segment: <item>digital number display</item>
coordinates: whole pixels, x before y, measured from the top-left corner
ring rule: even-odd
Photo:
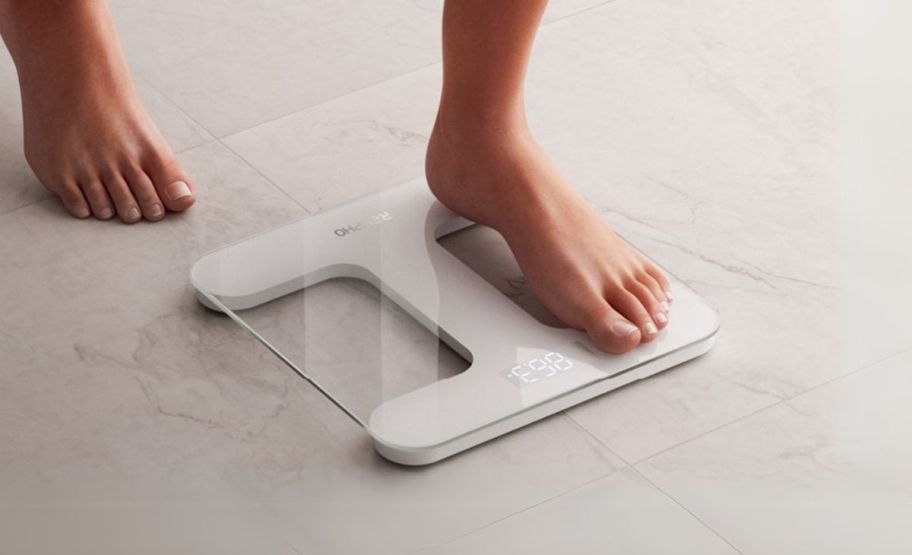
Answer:
[[[529,360],[501,372],[506,379],[518,387],[524,387],[553,377],[567,371],[573,367],[573,362],[558,352],[549,352],[542,357]]]

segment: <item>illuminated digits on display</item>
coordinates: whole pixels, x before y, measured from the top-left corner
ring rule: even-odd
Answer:
[[[500,373],[515,385],[522,386],[535,383],[555,376],[566,371],[573,367],[573,362],[558,352],[549,352],[540,358],[534,358],[522,363]]]

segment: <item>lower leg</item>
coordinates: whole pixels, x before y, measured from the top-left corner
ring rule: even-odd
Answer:
[[[25,149],[27,159],[40,181],[61,199],[69,212],[76,217],[95,216],[103,220],[117,214],[126,222],[161,219],[167,211],[183,211],[194,203],[192,185],[174,158],[167,144],[141,105],[128,70],[107,5],[101,0],[0,0],[0,31],[16,65],[22,97]]]
[[[426,170],[431,189],[441,202],[459,214],[500,231],[509,245],[539,301],[567,324],[586,331],[598,347],[611,352],[626,352],[642,341],[651,341],[667,323],[668,282],[655,266],[616,235],[567,184],[534,139],[526,123],[523,99],[523,84],[534,37],[547,1],[543,0],[448,0],[445,5],[443,28],[444,75],[440,106],[427,153]]]
[[[440,110],[441,117],[473,119],[476,124],[508,126],[524,122],[523,85],[535,35],[548,0],[476,0],[458,1],[450,0],[445,5],[443,27],[444,76]]]

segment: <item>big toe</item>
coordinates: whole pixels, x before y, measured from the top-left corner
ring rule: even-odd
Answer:
[[[180,212],[187,210],[195,203],[196,199],[195,189],[191,181],[176,160],[172,158],[167,158],[156,163],[150,172],[153,182],[161,200],[169,211]]]
[[[589,319],[589,323],[586,327],[586,331],[592,341],[598,349],[614,354],[621,354],[630,351],[640,343],[642,338],[640,329],[606,304],[594,313]]]

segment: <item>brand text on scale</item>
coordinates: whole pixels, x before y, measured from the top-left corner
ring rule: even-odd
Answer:
[[[388,211],[381,211],[357,223],[337,228],[332,231],[337,237],[343,237],[369,227],[383,223],[392,219],[392,214]]]

